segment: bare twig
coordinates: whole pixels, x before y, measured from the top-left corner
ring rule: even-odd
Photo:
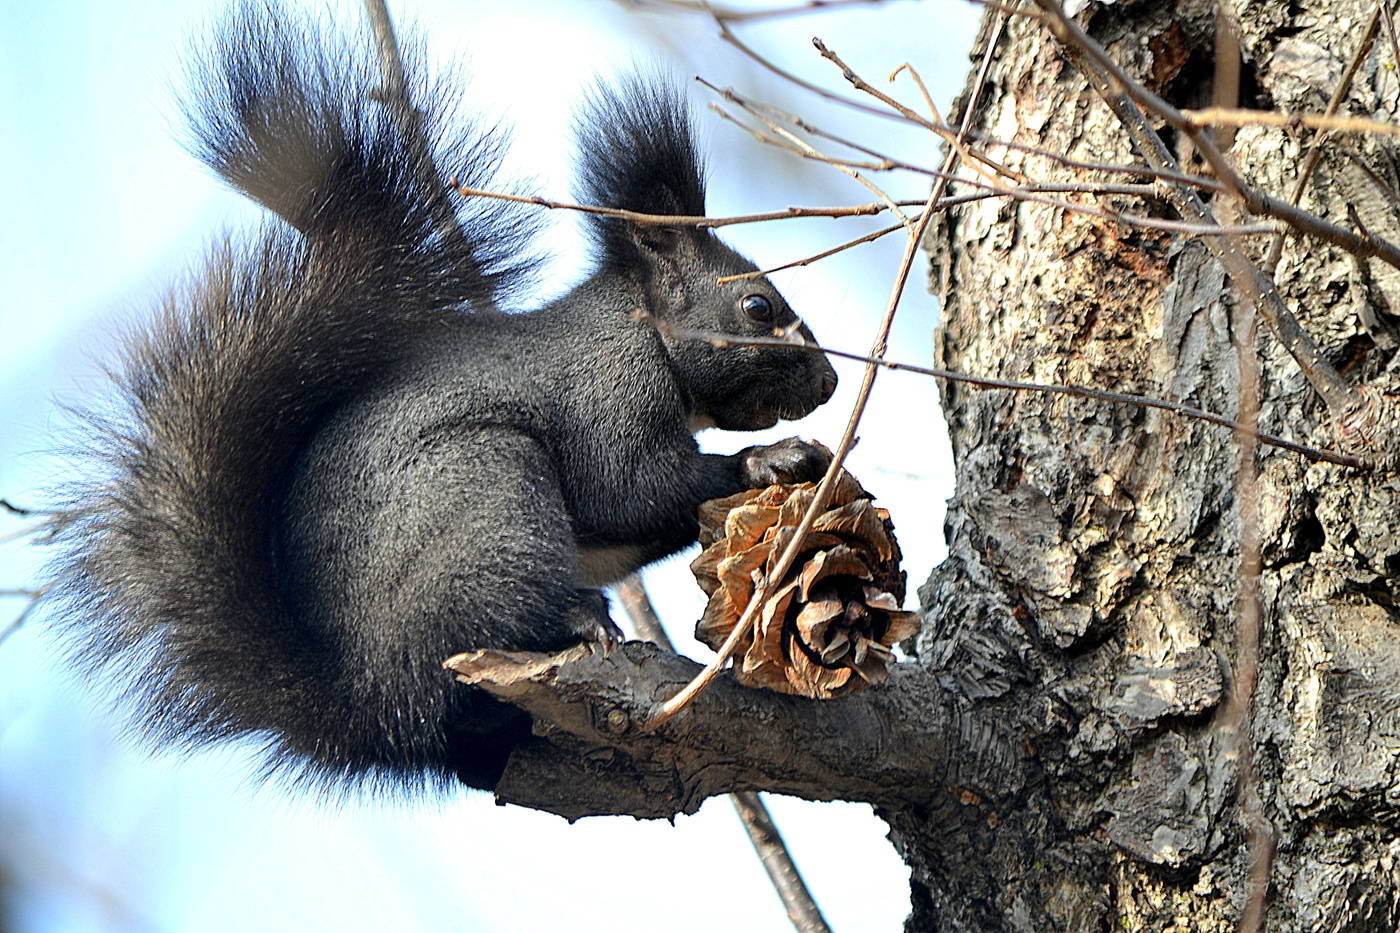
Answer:
[[[1009,186],[996,179],[986,182],[890,160],[880,163],[858,162],[830,157],[804,144],[798,145],[768,135],[735,119],[732,115],[715,106],[718,113],[762,142],[797,156],[831,165],[844,171],[854,168],[876,171],[903,169],[982,189],[1013,199],[1036,203],[1128,226],[1199,236],[1250,235],[1276,234],[1285,228],[1269,222],[1259,222],[1228,227],[1212,223],[1208,224],[1130,213],[1111,208],[1039,196],[1036,192],[1049,191],[1124,194],[1143,197],[1157,197],[1158,189],[1152,185],[1120,186],[1081,184],[1040,185],[1035,183],[1014,187]],[[861,176],[857,179],[878,193],[882,193]],[[895,211],[903,220],[904,215]]]
[[[1155,178],[1192,186],[1214,192],[1225,191],[1224,185],[1215,179],[1205,176],[1141,165],[1105,163],[1075,159],[1060,152],[1016,141],[1003,139],[977,130],[969,130],[966,137],[987,146],[1000,146],[1041,158],[1075,169]],[[805,132],[866,154],[895,168],[932,176],[938,175],[936,170],[895,159],[866,145],[837,135],[814,125],[802,117],[740,95],[731,88],[721,89],[700,78],[701,83],[744,108],[755,107],[787,120]],[[967,148],[967,152],[980,164],[1021,184],[1029,183],[1027,176],[975,149]],[[957,135],[940,120],[932,125],[932,129],[942,138],[950,142]]]
[[[829,933],[829,928],[794,862],[788,849],[759,794],[755,792],[736,792],[728,795],[796,930],[800,933]],[[632,573],[615,586],[615,590],[639,637],[670,651],[675,649],[660,620],[638,574]]]
[[[814,492],[812,500],[794,531],[792,538],[768,576],[758,582],[748,604],[725,641],[717,651],[717,657],[652,716],[650,724],[653,728],[667,722],[694,700],[720,672],[751,629],[758,610],[767,596],[771,581],[781,580],[791,567],[816,518],[825,508],[846,457],[856,441],[856,433],[868,402],[879,366],[867,362],[860,388],[845,431],[833,454],[831,464]],[[880,329],[872,346],[870,357],[883,358],[897,308],[924,234],[947,187],[948,179],[941,176],[936,182],[914,228],[910,231]],[[971,123],[1005,22],[1005,17],[999,17],[997,26],[984,52],[977,77],[965,106],[960,134],[964,134]],[[956,165],[957,151],[954,147],[947,153],[942,171],[949,174]]]
[[[761,122],[788,144],[785,148],[805,158],[816,160],[831,165],[858,182],[877,196],[907,228],[910,222],[890,196],[863,175],[858,169],[865,166],[857,166],[848,161],[835,159],[826,155],[807,142],[755,110],[750,110],[751,115]],[[720,114],[738,125],[743,125],[716,106],[715,108]],[[879,171],[885,170],[883,166],[875,165],[868,168]],[[765,143],[778,141],[763,137]],[[751,132],[751,128],[743,127]]]
[[[814,37],[811,42],[821,55],[836,65],[841,70],[843,78],[855,88],[875,98],[888,107],[896,115],[936,132],[948,132],[948,128],[922,115],[871,85],[862,78],[832,51],[826,45],[820,38]]]
[[[0,596],[21,596],[26,598],[27,602],[15,618],[0,631],[0,643],[4,642],[9,636],[19,629],[36,608],[48,592],[48,586],[31,589],[20,589],[0,591]]]
[[[873,364],[890,370],[909,372],[967,385],[979,389],[997,389],[1051,393],[1160,410],[1227,428],[1240,435],[1252,437],[1267,445],[1290,451],[1315,462],[1327,462],[1362,470],[1374,469],[1373,465],[1357,457],[1326,449],[1312,447],[1252,428],[1241,422],[1207,410],[1151,396],[1102,390],[1074,384],[1050,384],[977,376],[949,370],[881,359],[807,343],[798,343],[778,337],[738,337],[721,333],[671,328],[661,321],[652,322],[670,338],[702,340],[717,346],[780,346]]]
[[[388,104],[390,112],[412,152],[414,170],[425,191],[440,192],[443,183],[423,128],[423,114],[410,98],[403,60],[398,40],[384,0],[363,0],[379,54],[383,87],[372,95]],[[447,241],[465,244],[465,233],[449,198],[432,198],[428,208],[433,214],[440,235]],[[491,296],[484,293],[473,297],[472,305],[480,310],[490,311],[496,308]],[[473,257],[467,261],[476,266],[473,250],[463,249],[460,254]]]
[[[1216,107],[1238,107],[1240,103],[1240,87],[1242,63],[1237,24],[1233,11],[1224,4],[1216,4],[1215,21],[1214,73],[1212,81],[1212,105]],[[1214,141],[1222,149],[1228,149],[1233,142],[1235,129],[1226,127],[1218,127]]]
[[[935,123],[946,125],[921,76],[913,65],[909,62],[905,62],[896,68],[887,79],[892,83],[903,73],[907,73],[916,84]],[[968,161],[967,154],[962,154],[963,161]]]
[[[639,574],[634,572],[615,585],[614,589],[638,636],[643,639],[673,652],[675,647],[660,620],[651,601]]]
[[[1395,67],[1400,68],[1400,38],[1397,34],[1390,3],[1382,1],[1378,4],[1391,46],[1392,58]]]
[[[1067,167],[1089,171],[1157,178],[1167,181],[1191,186],[1214,192],[1225,191],[1224,186],[1216,180],[1208,177],[1144,165],[1126,165],[1078,160],[1052,150],[1015,141],[1005,140],[977,131],[971,131],[968,136],[988,146],[1001,146],[1054,162]]]
[[[1204,109],[1175,111],[1181,118],[1179,127],[1196,129],[1214,126],[1278,126],[1290,128],[1306,128],[1394,137],[1400,137],[1400,124],[1385,122],[1362,117],[1294,112],[1290,113],[1244,109],[1204,108]]]
[[[1240,532],[1239,549],[1239,583],[1237,595],[1234,672],[1232,688],[1220,715],[1227,753],[1236,756],[1237,784],[1247,827],[1249,858],[1249,890],[1239,929],[1244,933],[1258,933],[1262,930],[1273,855],[1273,831],[1264,813],[1253,762],[1252,723],[1253,694],[1258,681],[1261,613],[1259,578],[1262,567],[1256,439],[1247,432],[1239,432],[1236,489]],[[1247,427],[1257,429],[1259,410],[1259,366],[1256,345],[1257,320],[1252,306],[1244,303],[1236,308],[1235,334],[1239,387],[1238,420]]]
[[[725,22],[744,23],[805,15],[884,3],[889,0],[811,0],[786,6],[749,10],[740,10],[708,3],[704,0],[623,0],[626,4],[636,7],[659,7],[688,12],[704,12]]]
[[[35,515],[48,515],[50,516],[58,514],[55,510],[30,508],[18,506],[4,498],[0,498],[0,510],[19,516],[24,517]]]
[[[1348,94],[1355,75],[1370,49],[1376,36],[1380,13],[1388,10],[1388,3],[1383,0],[1377,8],[1358,42],[1357,47],[1338,82],[1324,111],[1324,117],[1334,115]],[[1324,135],[1313,137],[1288,200],[1292,205],[1298,205],[1323,154],[1323,145],[1328,137]],[[1274,238],[1263,267],[1270,276],[1277,268],[1283,248],[1283,236]]]
[[[782,838],[761,796],[755,792],[730,793],[729,798],[746,830],[765,869],[778,892],[794,928],[801,933],[829,933],[830,929],[797,870]]]
[[[902,224],[895,224],[846,242],[808,257],[765,269],[718,278],[715,283],[720,285],[735,281],[764,277],[774,272],[807,265],[839,252],[877,239],[904,228]],[[1102,194],[1132,194],[1146,196],[1157,189],[1150,186],[1077,184],[1073,183],[1045,183],[1026,186],[1028,191],[1097,193]],[[940,210],[960,204],[997,197],[1007,197],[1009,192],[997,190],[982,190],[962,195],[943,197],[935,207]]]
[[[1246,185],[1208,140],[1218,159],[1212,165],[1223,178],[1226,189],[1239,195],[1252,213],[1274,216],[1303,232],[1318,236],[1361,255],[1375,255],[1400,267],[1400,249],[1377,238],[1360,236],[1286,204]],[[819,39],[813,39],[814,44],[823,56],[838,66],[849,83],[930,129],[937,131],[940,125],[924,119],[914,111],[866,82]],[[1207,227],[1221,227],[1209,215],[1193,217],[1184,214],[1184,227],[1159,227],[1154,218],[1142,218],[1079,205],[1072,207],[1063,202],[1055,205],[1082,212],[1095,213],[1114,221],[1204,235]],[[1140,85],[1128,89],[1131,79],[1099,48],[1110,76],[1118,87],[1124,87],[1135,99],[1139,90],[1144,97],[1154,102],[1152,109],[1157,112],[1157,104],[1177,115],[1181,128],[1191,134],[1194,143],[1205,134],[1194,132],[1176,110]],[[1250,227],[1231,229],[1230,234],[1267,232],[1262,228]],[[1069,27],[1088,42],[1094,41],[1066,19]],[[1279,308],[1286,317],[1288,313],[1279,301]],[[962,183],[977,183],[959,178]],[[1056,2],[1053,9],[1060,10]]]
[[[721,38],[732,45],[747,57],[767,70],[788,82],[826,99],[865,113],[890,119],[907,120],[900,115],[829,91],[777,66],[739,39],[730,28],[727,22],[711,11],[712,18],[720,30]],[[709,11],[709,3],[704,3],[705,8]]]
[[[718,278],[715,284],[720,285],[735,281],[764,277],[774,272],[805,266],[850,248],[869,242],[905,228],[903,224],[894,224],[846,242],[808,257],[766,269]],[[942,203],[946,207],[948,199],[944,199]]]
[[[626,220],[642,226],[690,226],[708,228],[800,218],[838,218],[879,215],[890,209],[884,202],[830,207],[788,207],[781,210],[725,217],[650,214],[622,209],[580,204],[462,186],[454,178],[452,185],[463,197],[484,197],[553,209],[568,210]],[[1198,223],[1132,214],[1105,207],[1097,207],[1040,196],[1037,191],[1074,191],[1096,193],[1123,193],[1146,196],[1148,189],[1123,187],[1116,191],[1109,185],[1035,185],[1028,188],[998,188],[947,173],[929,170],[942,181],[952,180],[991,191],[988,196],[1003,196],[1037,203],[1122,224],[1198,236],[1262,235],[1277,232],[1277,225],[1263,222],[1234,226],[1222,226],[1216,223]],[[976,198],[941,199],[934,209]],[[892,202],[900,207],[924,205],[923,201],[900,200]]]
[[[895,159],[868,146],[827,131],[812,124],[802,117],[779,108],[741,95],[731,88],[721,89],[702,78],[696,78],[703,85],[746,110],[763,112],[792,124],[809,135],[829,140],[840,145],[871,156],[883,163],[889,163],[890,167],[928,174],[936,174],[933,170]],[[1020,183],[1026,181],[1025,176],[974,150],[968,150],[979,164]],[[939,120],[935,131],[940,137],[950,141],[956,134]],[[969,137],[975,136],[970,132]]]
[[[549,209],[568,210],[626,220],[641,226],[692,226],[702,228],[711,228],[784,219],[819,217],[835,218],[878,215],[888,209],[885,204],[878,202],[860,205],[812,208],[791,206],[779,211],[727,217],[709,217],[701,215],[668,215],[650,214],[622,209],[557,201],[535,196],[524,196],[463,186],[454,178],[450,184],[463,197],[482,197],[533,205]],[[925,202],[901,200],[895,203],[901,206],[917,206]]]
[[[1006,187],[1000,176],[1014,177],[1022,186],[1028,181],[1026,176],[995,163],[969,146],[965,135],[953,134],[950,129],[947,133],[939,133],[957,152],[963,164],[985,178],[993,187]],[[906,62],[893,71],[888,80],[892,84],[901,73],[907,73],[915,83],[936,126],[947,127],[942,115],[927,89],[921,76],[911,63]],[[996,175],[988,171],[989,167],[995,169]]]

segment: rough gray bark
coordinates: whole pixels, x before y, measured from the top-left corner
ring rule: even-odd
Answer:
[[[1165,415],[1052,396],[973,391],[953,384],[943,396],[957,463],[957,490],[949,510],[950,556],[921,591],[929,623],[918,643],[920,663],[971,709],[999,713],[1020,725],[1040,776],[1039,791],[993,821],[972,805],[954,825],[906,807],[882,810],[915,874],[914,930],[1234,929],[1246,894],[1243,822],[1230,761],[1211,718],[1228,689],[1238,568],[1234,446],[1229,432]],[[1279,832],[1269,929],[1393,931],[1400,922],[1400,753],[1400,481],[1393,472],[1360,473],[1265,448],[1260,461],[1264,623],[1253,749],[1266,815]],[[936,365],[1001,378],[1074,383],[1187,400],[1218,411],[1233,411],[1238,388],[1229,318],[1238,296],[1201,244],[1125,228],[1038,205],[982,201],[949,212],[928,239],[937,290],[944,302]],[[1397,379],[1395,308],[1400,280],[1391,268],[1296,238],[1287,244],[1276,279],[1287,303],[1351,383],[1392,392]],[[1036,22],[1011,23],[975,126],[987,132],[1093,161],[1132,162],[1122,129]],[[1245,60],[1244,106],[1321,112],[1374,6],[1363,0],[1305,0],[1297,4],[1236,3]],[[1213,4],[1147,2],[1089,6],[1078,18],[1142,82],[1181,107],[1209,105],[1214,31]],[[1393,142],[1352,136],[1331,144],[1302,206],[1346,226],[1350,202],[1372,234],[1399,237]],[[1325,409],[1275,341],[1263,336],[1262,429],[1333,446]],[[1286,198],[1300,162],[1300,140],[1288,130],[1245,128],[1228,152],[1253,183]],[[1400,89],[1384,32],[1348,99],[1352,112],[1394,121]],[[1030,156],[1010,152],[1004,160],[1040,180],[1089,180]]]

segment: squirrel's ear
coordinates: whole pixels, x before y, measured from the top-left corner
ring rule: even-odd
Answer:
[[[688,231],[676,227],[629,225],[632,243],[640,260],[647,284],[654,294],[677,296],[682,284],[682,269],[687,263],[687,257],[696,251]]]
[[[704,176],[684,96],[670,79],[634,73],[612,86],[596,86],[578,122],[579,146],[579,200],[586,204],[625,209],[639,213],[701,216],[705,213]],[[593,216],[589,222],[597,254],[604,264],[633,275],[634,267],[682,260],[688,250],[700,250],[700,240],[693,230],[635,225],[614,217]]]

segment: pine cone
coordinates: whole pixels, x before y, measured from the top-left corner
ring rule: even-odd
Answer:
[[[838,479],[826,511],[817,518],[790,571],[760,608],[755,631],[741,641],[734,670],[742,683],[821,700],[883,682],[893,659],[892,646],[919,631],[918,614],[899,610],[906,584],[888,512],[873,505],[870,495],[844,470]],[[690,566],[710,601],[695,631],[698,638],[716,650],[726,640],[750,600],[757,582],[772,572],[815,494],[816,483],[773,486],[707,502],[699,506],[702,552]]]

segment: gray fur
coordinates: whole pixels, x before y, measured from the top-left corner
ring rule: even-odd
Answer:
[[[89,477],[69,490],[52,577],[76,663],[125,671],[137,721],[153,740],[189,744],[251,736],[265,745],[267,766],[329,789],[368,783],[406,790],[458,778],[475,787],[492,787],[511,749],[530,734],[525,714],[454,683],[440,668],[447,655],[475,648],[553,650],[616,633],[597,585],[694,542],[699,502],[779,479],[811,479],[827,465],[821,451],[795,440],[725,456],[699,454],[689,426],[699,422],[746,431],[805,414],[830,396],[836,376],[822,356],[784,348],[718,349],[703,343],[669,341],[633,313],[640,309],[675,327],[748,335],[772,330],[744,314],[744,296],[764,295],[782,326],[798,322],[766,279],[717,287],[715,277],[754,268],[707,231],[605,225],[597,271],[559,301],[512,316],[481,309],[528,283],[531,219],[524,209],[457,197],[440,178],[454,173],[473,186],[489,186],[500,134],[448,124],[445,91],[410,67],[410,94],[426,114],[427,149],[403,137],[403,114],[367,93],[378,84],[370,45],[320,35],[267,6],[239,6],[198,65],[190,105],[195,151],[229,182],[279,215],[252,240],[220,244],[197,279],[171,296],[152,325],[131,340],[113,375],[122,413],[92,422]],[[588,183],[640,211],[704,199],[686,112],[674,93],[637,78],[596,96],[580,128]],[[619,175],[602,188],[599,154],[624,150],[658,127],[670,135],[618,162]],[[444,233],[443,217],[454,215],[463,235]]]

